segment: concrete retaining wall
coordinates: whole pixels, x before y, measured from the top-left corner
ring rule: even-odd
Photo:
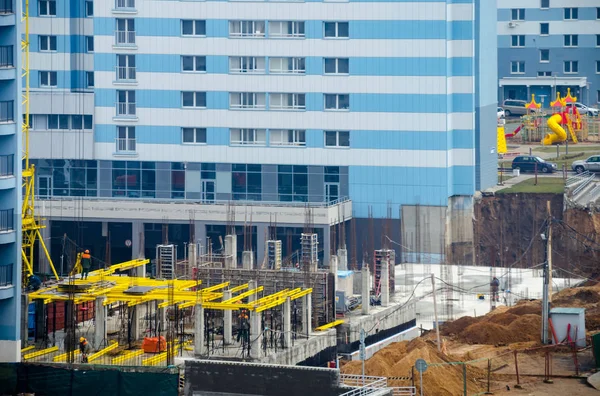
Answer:
[[[314,357],[323,351],[336,346],[336,329],[332,329],[328,331],[312,334],[308,340],[302,340],[291,347],[269,355],[260,359],[261,363],[288,365],[295,365]],[[333,359],[329,358],[328,360],[335,360],[335,355]]]

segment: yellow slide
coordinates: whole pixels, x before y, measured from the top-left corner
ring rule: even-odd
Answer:
[[[567,138],[567,133],[560,124],[562,121],[562,114],[554,114],[548,119],[547,124],[550,130],[555,133],[550,133],[545,136],[542,141],[542,145],[550,145],[557,142],[564,142]]]

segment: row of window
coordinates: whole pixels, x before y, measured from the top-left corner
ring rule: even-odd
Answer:
[[[563,13],[564,20],[579,20],[579,9],[576,7],[565,7]],[[525,16],[526,12],[526,9],[511,9],[511,21],[523,21],[527,18]],[[596,7],[596,19],[600,20],[600,7]],[[542,0],[542,8],[549,8],[549,1],[546,0],[546,6],[544,6],[544,1]]]
[[[57,52],[57,35],[41,35],[37,38],[39,38],[39,52]],[[94,41],[93,36],[85,36],[85,51],[89,53],[94,52]]]
[[[269,146],[276,146],[302,147],[306,146],[306,130],[269,129]],[[230,131],[230,145],[238,145],[267,146],[267,129],[232,128]],[[136,152],[136,131],[134,126],[117,126],[116,148],[117,152]],[[324,147],[350,147],[350,131],[324,131]],[[206,144],[207,140],[207,132],[206,128],[182,128],[182,144]]]
[[[564,47],[578,47],[579,43],[579,35],[575,34],[566,34],[568,35],[563,35],[564,37],[563,43]],[[511,35],[511,47],[516,48],[522,48],[526,46],[525,35]],[[600,47],[600,33],[596,37],[596,46]],[[541,34],[545,35],[549,34],[547,28],[544,33],[543,23],[542,28]]]
[[[30,114],[29,125],[30,129],[39,130],[52,130],[56,129],[67,130],[92,130],[93,126],[93,115],[79,115],[57,114]]]
[[[56,0],[38,0],[38,12],[39,16],[56,16],[56,8],[57,10]],[[93,17],[94,13],[93,1],[86,0],[85,3],[85,17]]]
[[[563,61],[563,74],[575,74],[579,73],[579,61]],[[511,74],[525,74],[525,61],[511,61]],[[539,71],[537,76],[541,77],[552,76],[552,73],[549,71]],[[600,73],[600,61],[596,61],[596,73]],[[548,61],[541,61],[545,63]]]
[[[58,83],[58,75],[57,71],[39,71],[39,86],[43,88],[52,88],[57,87]],[[93,88],[95,85],[95,79],[93,71],[85,71],[85,88]]]

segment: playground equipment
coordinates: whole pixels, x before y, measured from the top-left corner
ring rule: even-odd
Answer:
[[[581,117],[577,109],[573,104],[578,99],[571,96],[570,89],[568,89],[567,94],[562,100],[559,91],[555,101],[551,102],[551,108],[556,108],[558,112],[554,113],[548,120],[547,123],[548,127],[552,133],[546,134],[541,143],[544,145],[549,145],[566,141],[568,137],[567,133],[563,127],[566,126],[572,139],[573,143],[578,143],[578,141],[575,130],[580,131],[582,128],[582,124]]]
[[[499,119],[498,118],[497,139],[497,146],[498,154],[505,154],[507,151],[506,139],[515,136],[524,128],[532,130],[538,127],[541,123],[541,118],[543,114],[539,112],[541,105],[536,102],[533,94],[532,96],[532,100],[524,106],[528,109],[527,115],[522,117],[522,124],[519,126],[511,133],[506,133],[504,125],[506,124]]]

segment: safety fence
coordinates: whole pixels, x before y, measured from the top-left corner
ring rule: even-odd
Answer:
[[[143,395],[179,395],[179,372],[178,368],[118,367],[110,367],[95,365],[62,365],[17,363],[5,363],[0,365],[0,394],[13,394],[30,393],[42,395],[60,395],[87,396],[91,394],[112,396]]]
[[[348,374],[340,374],[340,381],[342,385],[354,388],[343,394],[341,396],[381,395],[388,394],[391,390],[392,396],[414,396],[416,393],[416,388],[413,386],[395,387],[389,386],[388,382],[389,378],[372,376],[367,376]]]

